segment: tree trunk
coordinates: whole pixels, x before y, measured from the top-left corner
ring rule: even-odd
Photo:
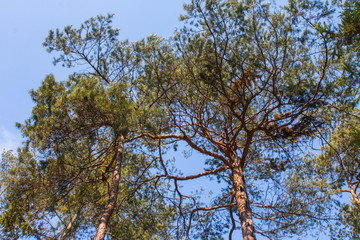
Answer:
[[[255,230],[249,201],[242,169],[238,168],[234,168],[232,172],[232,177],[234,190],[235,192],[235,197],[239,213],[240,220],[241,224],[243,240],[256,240],[255,234]]]
[[[117,151],[116,155],[117,154],[115,163],[115,167],[113,175],[112,183],[109,200],[105,210],[102,216],[101,215],[100,223],[97,229],[97,232],[93,239],[94,240],[103,240],[105,236],[106,230],[108,224],[112,214],[116,206],[117,199],[119,190],[119,185],[121,173],[121,168],[123,156],[123,144],[124,143],[120,142]]]
[[[72,226],[77,218],[78,217],[78,213],[80,212],[80,208],[79,211],[77,213],[76,212],[67,226],[63,233],[60,237],[61,240],[66,239],[67,236],[69,231],[72,227]]]
[[[359,199],[355,189],[348,174],[348,170],[346,169],[342,160],[339,154],[336,150],[335,148],[334,148],[329,144],[330,147],[335,150],[336,155],[340,166],[342,171],[345,176],[345,179],[347,183],[351,194],[353,198],[359,209],[360,209],[360,199]]]

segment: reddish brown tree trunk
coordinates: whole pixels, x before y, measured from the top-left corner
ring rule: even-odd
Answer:
[[[232,173],[233,183],[235,193],[235,197],[239,213],[240,220],[241,224],[243,240],[256,240],[255,234],[255,230],[249,201],[242,170],[238,168],[234,168]]]
[[[116,157],[114,173],[113,172],[112,186],[110,192],[110,197],[108,203],[104,212],[102,216],[101,215],[100,223],[97,229],[97,232],[93,239],[94,240],[103,240],[105,236],[106,230],[108,224],[112,214],[116,206],[117,199],[119,190],[119,185],[121,173],[121,168],[123,156],[123,144],[124,143],[120,142],[117,151],[117,155]]]

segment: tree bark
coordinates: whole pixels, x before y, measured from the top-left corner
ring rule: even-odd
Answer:
[[[77,213],[76,212],[67,226],[63,233],[60,237],[60,240],[66,239],[67,236],[69,231],[72,227],[72,226],[77,218],[78,214],[78,212],[80,212],[79,210]]]
[[[123,156],[123,144],[124,143],[120,142],[117,151],[116,155],[117,154],[115,163],[115,167],[113,175],[112,183],[112,187],[111,187],[109,200],[105,210],[102,216],[101,215],[100,223],[98,226],[96,234],[93,239],[94,240],[103,240],[105,236],[106,230],[108,224],[112,214],[116,206],[118,194],[119,192],[119,185],[121,174],[121,168]]]
[[[239,213],[240,220],[241,224],[243,240],[256,240],[255,231],[251,210],[245,183],[243,172],[241,168],[234,168],[232,171],[232,175],[233,185],[235,193],[235,197]]]

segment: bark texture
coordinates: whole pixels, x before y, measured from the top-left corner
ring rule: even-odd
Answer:
[[[121,168],[123,156],[123,144],[124,143],[120,142],[117,150],[117,154],[116,158],[115,165],[112,182],[112,186],[110,192],[110,197],[108,203],[104,212],[102,216],[101,215],[100,223],[97,229],[96,235],[94,236],[93,240],[103,240],[105,236],[106,232],[106,229],[112,214],[116,206],[118,194],[119,192],[119,185],[121,174]]]
[[[237,168],[238,169],[234,168],[232,173],[235,195],[235,197],[239,213],[241,224],[243,240],[256,240],[255,231],[249,200],[244,179],[243,172],[241,169]]]

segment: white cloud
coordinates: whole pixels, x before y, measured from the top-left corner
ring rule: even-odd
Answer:
[[[18,146],[19,148],[21,141],[21,136],[19,132],[16,133],[8,130],[5,127],[1,126],[0,127],[0,153],[4,151],[5,150],[13,150],[17,149]]]

